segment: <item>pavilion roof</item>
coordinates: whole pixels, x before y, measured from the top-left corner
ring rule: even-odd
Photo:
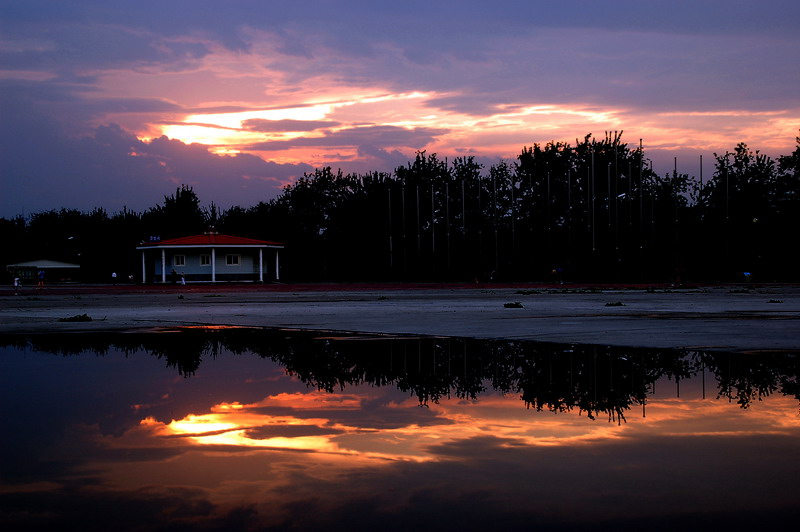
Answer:
[[[283,247],[283,243],[221,234],[209,232],[202,234],[144,243],[136,249],[151,247],[155,248],[162,247],[174,247],[178,246],[193,247],[218,247],[222,246],[239,247]]]
[[[10,268],[32,268],[44,270],[47,269],[75,269],[80,268],[80,264],[76,264],[44,259],[38,259],[40,260],[28,261],[14,264],[10,264],[5,267]]]

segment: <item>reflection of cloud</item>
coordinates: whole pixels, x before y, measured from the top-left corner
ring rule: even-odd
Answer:
[[[282,528],[313,530],[359,526],[365,529],[398,530],[426,529],[459,530],[537,527],[554,530],[583,528],[668,530],[703,527],[737,529],[766,527],[789,530],[797,511],[795,473],[788,467],[797,451],[791,443],[772,438],[738,438],[735,445],[720,444],[713,438],[658,437],[580,448],[529,447],[491,436],[452,442],[443,454],[462,457],[458,461],[400,462],[374,462],[366,469],[349,457],[336,461],[323,461],[322,456],[289,452],[227,455],[189,453],[175,460],[117,468],[104,484],[56,491],[41,487],[0,494],[0,507],[13,510],[22,523],[46,518],[58,528],[86,528],[87,521],[122,530],[179,528],[235,530],[240,529]],[[738,465],[728,468],[720,455]]]
[[[686,435],[730,437],[747,434],[751,435],[766,434],[788,434],[800,429],[800,417],[791,414],[797,409],[796,400],[790,397],[783,396],[770,398],[770,408],[759,409],[757,415],[741,408],[735,404],[730,404],[719,401],[696,399],[663,399],[647,404],[647,422],[651,429],[656,427],[660,434],[672,436]],[[638,432],[645,430],[640,424],[631,423],[630,430]]]
[[[254,505],[234,506],[217,504],[209,500],[208,493],[204,490],[175,487],[155,487],[149,486],[118,490],[100,490],[95,486],[73,486],[69,489],[49,492],[37,490],[10,494],[0,497],[0,505],[3,509],[4,522],[15,529],[23,530],[159,530],[172,529],[213,530],[236,530],[256,517],[257,513]],[[14,504],[13,509],[6,504]]]
[[[151,418],[142,419],[138,430],[149,430],[153,435],[168,439],[181,438],[202,446],[224,446],[271,449],[301,449],[323,453],[356,453],[369,460],[376,458],[408,459],[412,455],[419,455],[418,450],[412,450],[410,454],[400,451],[400,444],[423,433],[422,439],[429,439],[428,433],[438,426],[449,424],[449,420],[430,414],[427,409],[409,409],[407,404],[381,404],[380,411],[364,397],[345,394],[329,394],[321,392],[311,392],[303,394],[276,394],[250,406],[236,403],[223,403],[212,408],[210,413],[190,415],[164,424]],[[385,438],[395,440],[389,452],[387,446],[379,441]],[[380,412],[389,416],[378,423],[373,422]],[[352,434],[367,434],[366,438],[345,438]],[[366,439],[378,443],[374,446],[362,444]],[[375,415],[362,414],[375,408]],[[402,412],[399,416],[392,416],[393,411]],[[350,443],[355,443],[355,448],[351,448]]]
[[[217,388],[211,377],[199,382],[178,380],[182,387],[196,387],[212,405],[196,406],[193,414],[162,422],[148,417],[122,434],[103,434],[95,422],[74,427],[53,454],[67,459],[70,466],[24,478],[29,484],[2,487],[0,510],[26,511],[25,518],[42,518],[45,507],[52,524],[72,524],[102,517],[119,528],[191,528],[201,521],[211,529],[255,529],[267,526],[318,529],[356,522],[367,528],[393,529],[558,526],[566,527],[630,525],[635,528],[683,525],[699,517],[718,526],[757,521],[776,525],[796,511],[796,444],[800,435],[794,397],[767,397],[747,411],[725,401],[657,399],[648,402],[646,419],[631,413],[627,425],[589,419],[574,412],[557,413],[525,409],[516,395],[485,394],[478,401],[447,400],[421,408],[417,399],[385,388],[353,387],[335,395],[310,390],[297,381],[250,402],[234,402],[229,399],[252,394],[229,386],[254,372],[244,365],[238,373],[216,374],[228,385]],[[678,431],[678,423],[696,430]],[[390,421],[376,422],[382,414]]]
[[[282,393],[268,397],[256,404],[243,407],[249,411],[254,407],[280,407],[289,408],[294,411],[311,410],[317,411],[324,410],[355,410],[360,408],[363,398],[356,395],[344,394],[330,394],[318,391],[303,393]]]
[[[144,420],[141,425],[151,427],[154,434],[187,437],[198,444],[272,448],[302,449],[326,453],[357,453],[368,459],[380,456],[400,460],[411,458],[429,460],[457,458],[447,455],[453,443],[461,441],[480,441],[487,436],[504,447],[563,447],[590,446],[652,435],[654,431],[665,437],[688,435],[730,437],[737,435],[780,434],[800,428],[800,421],[787,422],[794,407],[791,398],[774,399],[772,410],[757,418],[733,405],[712,401],[658,401],[648,405],[647,417],[620,424],[598,420],[591,422],[573,413],[546,413],[520,409],[516,398],[488,395],[476,402],[444,401],[420,409],[414,399],[399,403],[374,402],[364,395],[346,394],[329,394],[316,392],[276,394],[253,404],[224,403],[212,408],[210,413],[192,415],[164,424],[151,419]],[[742,418],[731,428],[730,417]]]
[[[317,395],[327,395],[317,391],[316,394],[283,394],[278,396],[273,396],[253,405],[248,405],[248,412],[259,415],[274,416],[287,416],[305,420],[316,418],[325,418],[331,424],[354,427],[359,431],[365,432],[398,429],[409,426],[421,427],[426,426],[438,426],[452,423],[452,421],[439,415],[433,408],[408,408],[408,403],[398,403],[381,398],[361,397],[357,399],[351,396],[342,396],[338,403],[327,401],[320,403]],[[294,399],[306,395],[312,396],[295,401]]]
[[[313,425],[289,424],[274,424],[256,427],[247,430],[245,436],[251,439],[290,438],[313,436],[323,436],[340,434],[344,433],[344,430]]]

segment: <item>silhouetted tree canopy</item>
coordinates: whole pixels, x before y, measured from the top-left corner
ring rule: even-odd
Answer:
[[[87,280],[106,278],[109,269],[137,272],[134,246],[154,236],[166,238],[200,233],[212,227],[223,233],[285,242],[284,280],[432,280],[455,281],[490,280],[543,281],[561,279],[591,281],[741,281],[746,271],[757,281],[798,281],[795,236],[800,228],[800,137],[795,152],[774,160],[740,143],[731,153],[715,154],[715,173],[706,181],[674,171],[663,176],[654,173],[640,146],[629,147],[617,131],[598,139],[589,134],[574,143],[554,142],[525,146],[514,161],[501,161],[486,169],[471,157],[443,158],[419,151],[413,160],[389,173],[344,174],[327,167],[303,175],[278,197],[249,206],[221,210],[212,202],[205,209],[190,186],[182,185],[161,204],[139,214],[128,210],[110,215],[100,208],[87,212],[65,209],[36,213],[26,218],[0,219],[0,233],[7,244],[0,252],[5,264],[44,257],[81,263]]]

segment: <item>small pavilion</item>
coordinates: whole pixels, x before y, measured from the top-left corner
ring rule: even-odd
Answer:
[[[280,280],[279,250],[285,248],[282,243],[219,234],[215,232],[207,232],[203,234],[143,243],[135,249],[142,251],[142,282],[175,282],[182,277],[188,282],[251,281],[264,282],[265,278]],[[271,269],[267,267],[268,261],[275,265]]]
[[[37,260],[6,265],[6,269],[14,275],[19,277],[24,280],[35,280],[39,271],[44,271],[48,281],[73,281],[79,273],[80,265],[76,264],[46,259]]]

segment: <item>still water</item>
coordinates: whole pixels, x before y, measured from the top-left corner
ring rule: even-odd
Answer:
[[[418,529],[461,530],[518,528],[543,530],[628,529],[747,529],[795,525],[800,514],[800,395],[797,354],[736,355],[443,338],[371,337],[259,329],[184,329],[142,333],[0,337],[0,374],[2,414],[0,520],[3,530],[237,530],[288,529],[399,530]]]

